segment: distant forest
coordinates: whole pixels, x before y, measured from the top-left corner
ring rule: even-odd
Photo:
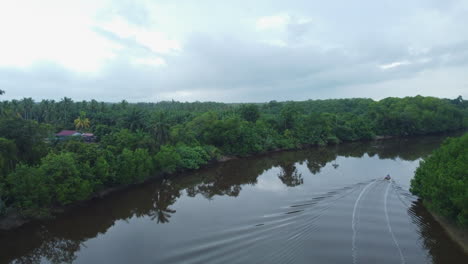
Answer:
[[[227,156],[244,156],[281,149],[293,149],[339,143],[345,141],[370,140],[380,136],[404,136],[419,135],[463,129],[468,127],[468,102],[460,97],[452,100],[417,96],[402,98],[388,98],[378,101],[370,99],[341,99],[276,102],[249,104],[230,104],[210,102],[183,103],[179,102],[139,103],[134,104],[123,101],[119,103],[109,103],[90,101],[73,102],[69,97],[59,101],[47,100],[36,102],[30,98],[0,102],[0,215],[19,213],[26,217],[39,217],[48,215],[52,208],[91,198],[93,194],[112,187],[141,182],[152,176],[194,169]],[[93,143],[86,142],[80,137],[57,138],[55,134],[63,129],[94,133],[96,139]]]

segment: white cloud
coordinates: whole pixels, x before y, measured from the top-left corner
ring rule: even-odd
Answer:
[[[283,47],[287,46],[287,44],[284,40],[278,39],[268,39],[266,40],[261,40],[263,41],[260,41],[264,43],[272,46]]]
[[[259,30],[283,29],[286,26],[290,19],[290,16],[285,14],[279,14],[281,15],[266,16],[258,18],[256,22],[256,29]]]
[[[158,94],[158,98],[154,98],[154,99],[159,100],[173,100],[174,98],[178,98],[178,100],[185,101],[189,101],[198,99],[193,96],[196,95],[196,92],[188,90],[181,90],[177,91],[165,92]]]
[[[131,24],[121,17],[114,17],[113,19],[107,22],[100,24],[99,26],[104,29],[108,31],[113,33],[122,38],[132,38],[140,44],[148,48],[154,52],[161,53],[173,53],[179,51],[181,47],[180,43],[177,40],[171,39],[164,34],[164,33],[134,25]]]
[[[96,14],[106,7],[106,1],[91,2],[86,0],[77,2],[53,1],[31,1],[20,0],[16,1],[0,1],[0,35],[1,39],[0,52],[0,66],[6,67],[25,68],[44,63],[60,65],[74,72],[80,73],[97,74],[103,67],[107,63],[122,55],[123,46],[96,33],[93,29],[100,26],[105,29],[110,31],[120,37],[133,39],[153,52],[162,53],[170,53],[180,50],[180,45],[177,41],[170,39],[163,33],[130,24],[117,15],[112,15],[110,21],[104,22],[96,20]],[[163,58],[153,59],[144,58],[135,58],[131,63],[153,65],[165,65]]]
[[[165,60],[161,58],[135,58],[131,60],[131,64],[132,63],[136,65],[153,66],[165,66],[167,65]]]
[[[27,67],[39,62],[57,63],[71,70],[79,72],[96,72],[106,60],[113,58],[120,47],[91,31],[93,9],[84,3],[79,4],[62,1],[52,1],[50,5],[44,5],[43,1],[1,1],[0,6],[0,29],[1,35],[0,58],[0,66]]]
[[[379,66],[382,70],[386,70],[394,68],[405,65],[408,65],[412,63],[406,60],[403,61],[401,61],[393,62],[388,64],[384,64]]]

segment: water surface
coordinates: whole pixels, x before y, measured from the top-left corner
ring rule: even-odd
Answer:
[[[0,233],[0,263],[307,263],[468,263],[468,257],[457,245],[453,243],[416,198],[409,193],[409,184],[420,159],[439,146],[444,136],[425,137],[350,144],[271,154],[259,157],[235,160],[198,171],[156,181],[112,194],[104,198],[94,200],[52,220],[32,223],[16,230]],[[392,181],[382,180],[388,172],[392,175]]]

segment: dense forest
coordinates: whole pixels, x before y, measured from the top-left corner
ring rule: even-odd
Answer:
[[[317,145],[336,144],[344,141],[369,140],[381,136],[399,136],[420,135],[468,128],[468,102],[460,97],[452,100],[417,96],[402,98],[388,98],[378,101],[370,99],[351,99],[311,100],[299,102],[275,102],[252,104],[229,104],[209,102],[182,103],[178,102],[140,103],[132,104],[125,101],[114,103],[91,101],[74,102],[68,97],[59,101],[47,100],[36,102],[30,98],[0,102],[0,215],[18,213],[26,217],[37,217],[49,215],[50,209],[90,198],[93,194],[112,187],[142,182],[151,176],[198,168],[210,162],[218,160],[225,156],[244,156],[281,149],[294,149]],[[93,143],[86,142],[80,137],[70,137],[66,140],[59,139],[54,134],[64,129],[71,129],[94,133],[97,139]]]
[[[422,162],[417,170],[414,178],[411,183],[411,192],[421,197],[425,205],[436,212],[455,221],[462,226],[468,227],[468,132],[461,137],[447,139],[442,146]]]

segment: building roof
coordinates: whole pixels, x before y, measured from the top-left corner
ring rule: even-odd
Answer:
[[[79,134],[79,132],[72,130],[62,130],[62,131],[56,134],[56,136],[71,136],[77,134]]]
[[[95,135],[92,133],[83,133],[82,136],[87,137],[92,137]]]

